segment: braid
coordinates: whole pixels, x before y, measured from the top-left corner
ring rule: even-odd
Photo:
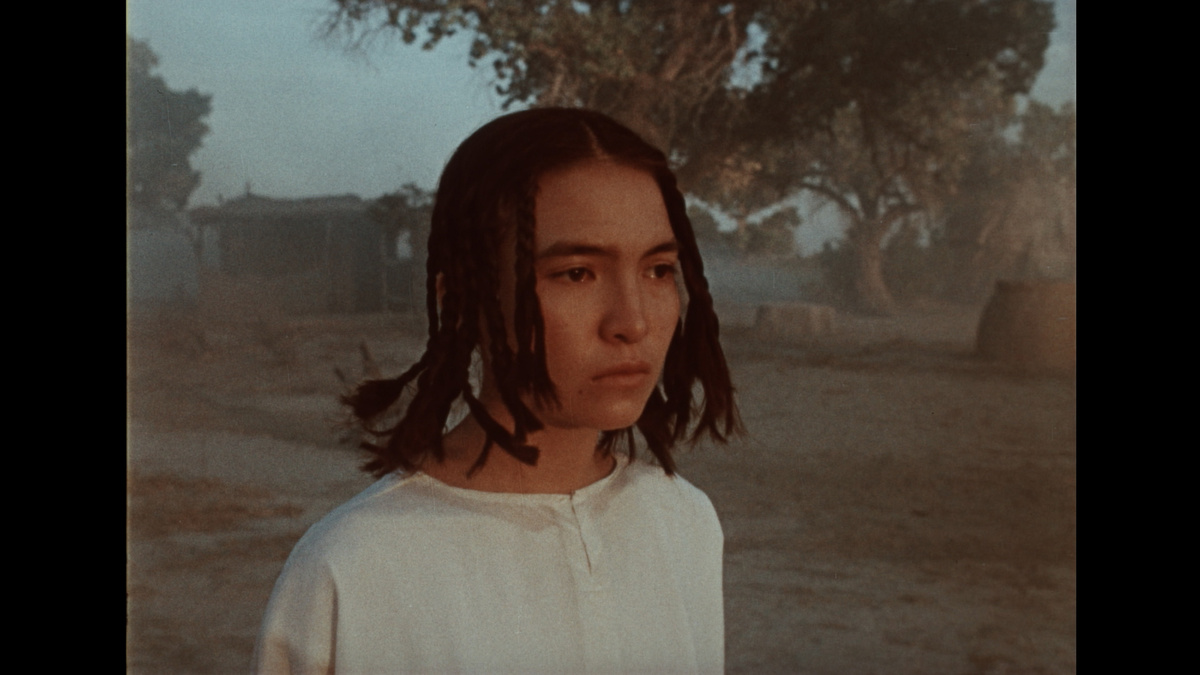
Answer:
[[[580,109],[540,108],[504,115],[473,133],[455,152],[443,171],[434,205],[427,252],[425,308],[429,327],[425,351],[417,362],[394,380],[369,380],[342,398],[374,441],[361,444],[374,455],[362,468],[378,475],[398,469],[416,470],[430,459],[444,461],[443,435],[452,406],[461,398],[485,434],[485,441],[469,475],[484,467],[494,444],[524,464],[536,464],[539,450],[527,443],[529,434],[544,428],[533,410],[559,405],[558,393],[548,371],[544,321],[537,293],[535,218],[539,178],[586,160],[614,161],[650,173],[658,183],[677,245],[686,306],[667,349],[660,387],[651,394],[637,422],[628,428],[602,432],[597,446],[607,454],[624,445],[632,459],[636,451],[635,428],[667,475],[675,472],[671,448],[689,437],[693,444],[705,433],[720,441],[742,429],[725,358],[719,340],[719,325],[684,201],[664,155],[627,128],[600,113]],[[485,345],[489,375],[514,423],[512,432],[490,415],[471,389],[470,372],[473,353]],[[511,321],[516,344],[511,346],[500,291],[500,247],[513,246],[515,282]],[[412,393],[396,425],[380,429],[378,421]],[[704,399],[695,405],[692,390],[699,379]]]
[[[439,259],[441,252],[445,249],[444,237],[439,228],[431,228],[427,243],[426,284],[426,313],[428,325],[428,339],[431,346],[435,340],[438,332],[439,322],[439,299],[438,278],[439,270],[445,269],[445,262]],[[435,212],[435,220],[439,213]]]
[[[672,444],[680,441],[685,437],[690,421],[693,408],[692,403],[692,389],[695,378],[694,369],[688,365],[686,349],[682,335],[682,322],[677,324],[665,359],[662,376],[665,399],[661,405],[662,414],[671,420],[672,428],[670,435]]]
[[[477,305],[482,309],[489,337],[488,346],[494,380],[503,402],[513,417],[514,430],[511,434],[492,418],[482,405],[470,405],[471,413],[496,444],[523,462],[535,464],[538,452],[525,444],[528,433],[542,429],[542,424],[520,398],[513,352],[508,343],[507,331],[499,296],[499,270],[493,253],[500,245],[498,232],[489,229],[484,236],[474,238],[476,250],[471,258],[478,266],[475,277],[481,279],[488,292],[479,296]],[[522,448],[530,448],[533,452],[527,452]],[[474,397],[467,399],[469,406]]]
[[[673,475],[675,471],[675,464],[670,451],[676,440],[668,430],[666,424],[657,424],[652,421],[669,418],[670,412],[661,392],[656,388],[652,393],[646,404],[646,409],[637,424],[638,429],[642,434],[649,449],[665,472],[669,475]],[[680,425],[676,421],[675,436],[680,428],[686,428],[686,424]],[[629,441],[631,448],[633,444],[632,427],[629,431]]]
[[[428,368],[433,356],[437,352],[439,341],[437,335],[437,279],[436,267],[432,264],[427,266],[426,277],[427,312],[429,323],[429,332],[426,344],[426,351],[417,362],[400,376],[389,380],[371,380],[361,383],[353,393],[341,396],[339,401],[350,407],[354,416],[368,423],[387,410],[403,393],[406,388],[418,374]],[[436,247],[437,236],[431,232],[429,243],[431,250]]]
[[[354,393],[343,398],[371,436],[386,438],[383,444],[364,441],[360,446],[375,455],[362,468],[378,476],[399,468],[411,471],[419,467],[430,454],[439,462],[445,457],[441,442],[444,424],[455,401],[469,385],[470,360],[479,336],[478,315],[466,309],[477,304],[476,293],[469,283],[461,287],[448,285],[439,305],[438,273],[464,279],[463,256],[453,254],[450,244],[456,240],[452,235],[456,219],[442,209],[435,209],[435,221],[445,222],[445,227],[431,229],[426,277],[426,307],[429,326],[426,350],[417,363],[396,379],[363,382]],[[394,405],[415,380],[416,390],[399,422],[391,428],[380,430],[370,424]]]
[[[734,390],[719,338],[719,323],[703,270],[703,262],[686,211],[686,204],[670,171],[661,171],[658,179],[679,249],[680,262],[689,299],[687,312],[679,341],[673,340],[664,369],[668,373],[676,370],[689,373],[687,377],[678,379],[667,392],[668,400],[676,397],[690,399],[693,378],[699,378],[705,393],[700,418],[691,438],[694,443],[703,432],[722,442],[731,434],[742,431],[743,427],[733,397]],[[680,407],[672,407],[684,422],[675,429],[675,437],[680,440],[686,433],[687,413]],[[683,347],[675,357],[683,362],[671,363],[675,346]],[[723,417],[723,429],[718,429],[718,417]],[[691,368],[677,368],[688,363]],[[688,388],[685,397],[682,387]]]
[[[536,289],[535,256],[535,210],[537,183],[530,183],[516,210],[515,250],[516,254],[515,276],[517,280],[514,319],[518,350],[517,369],[527,378],[520,383],[531,392],[539,406],[558,403],[557,393],[548,373],[545,356],[545,328]]]
[[[488,451],[492,443],[494,443],[523,463],[535,465],[539,454],[538,449],[517,439],[492,418],[483,405],[473,394],[466,392],[463,396],[472,414],[479,422],[485,432],[487,439],[484,446],[484,453]],[[481,466],[486,457],[476,461]]]
[[[636,425],[650,451],[668,476],[675,472],[675,463],[670,453],[672,447],[687,438],[692,417],[698,410],[700,418],[689,439],[694,443],[705,432],[723,443],[729,435],[744,430],[733,397],[733,390],[719,337],[719,325],[703,270],[703,265],[682,197],[670,171],[660,170],[655,172],[679,249],[680,265],[688,298],[686,314],[676,327],[665,358],[662,374],[662,389],[652,392]],[[628,445],[631,460],[635,454],[632,428],[603,433],[599,447],[602,451],[611,452],[623,441]],[[705,392],[702,405],[694,407],[692,389],[698,378]]]

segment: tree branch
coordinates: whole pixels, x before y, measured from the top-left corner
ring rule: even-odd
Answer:
[[[852,216],[856,221],[861,219],[862,215],[859,209],[847,200],[844,195],[831,188],[820,184],[807,181],[801,181],[797,183],[797,188],[809,190],[827,198],[833,202],[844,212]]]

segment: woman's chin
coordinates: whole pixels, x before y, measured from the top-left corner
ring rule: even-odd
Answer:
[[[571,415],[568,411],[557,411],[553,413],[544,413],[540,416],[544,424],[548,427],[590,429],[605,432],[621,430],[635,425],[640,418],[645,404],[639,407],[628,405],[614,406],[605,410],[589,410],[582,414]]]

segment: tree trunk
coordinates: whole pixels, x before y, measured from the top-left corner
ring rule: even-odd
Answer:
[[[855,301],[859,309],[867,313],[886,316],[894,313],[895,307],[894,300],[884,280],[883,271],[882,233],[864,233],[860,232],[860,236],[850,237],[851,251],[854,261],[854,281]]]

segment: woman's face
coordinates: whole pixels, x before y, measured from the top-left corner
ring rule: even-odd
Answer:
[[[541,177],[535,208],[535,260],[536,286],[544,322],[547,367],[561,406],[537,409],[538,416],[548,428],[615,430],[635,424],[658,381],[680,313],[680,299],[675,282],[678,260],[677,247],[659,187],[647,172],[596,159]],[[501,292],[508,318],[512,316],[513,268],[511,254],[501,261],[504,277]]]

